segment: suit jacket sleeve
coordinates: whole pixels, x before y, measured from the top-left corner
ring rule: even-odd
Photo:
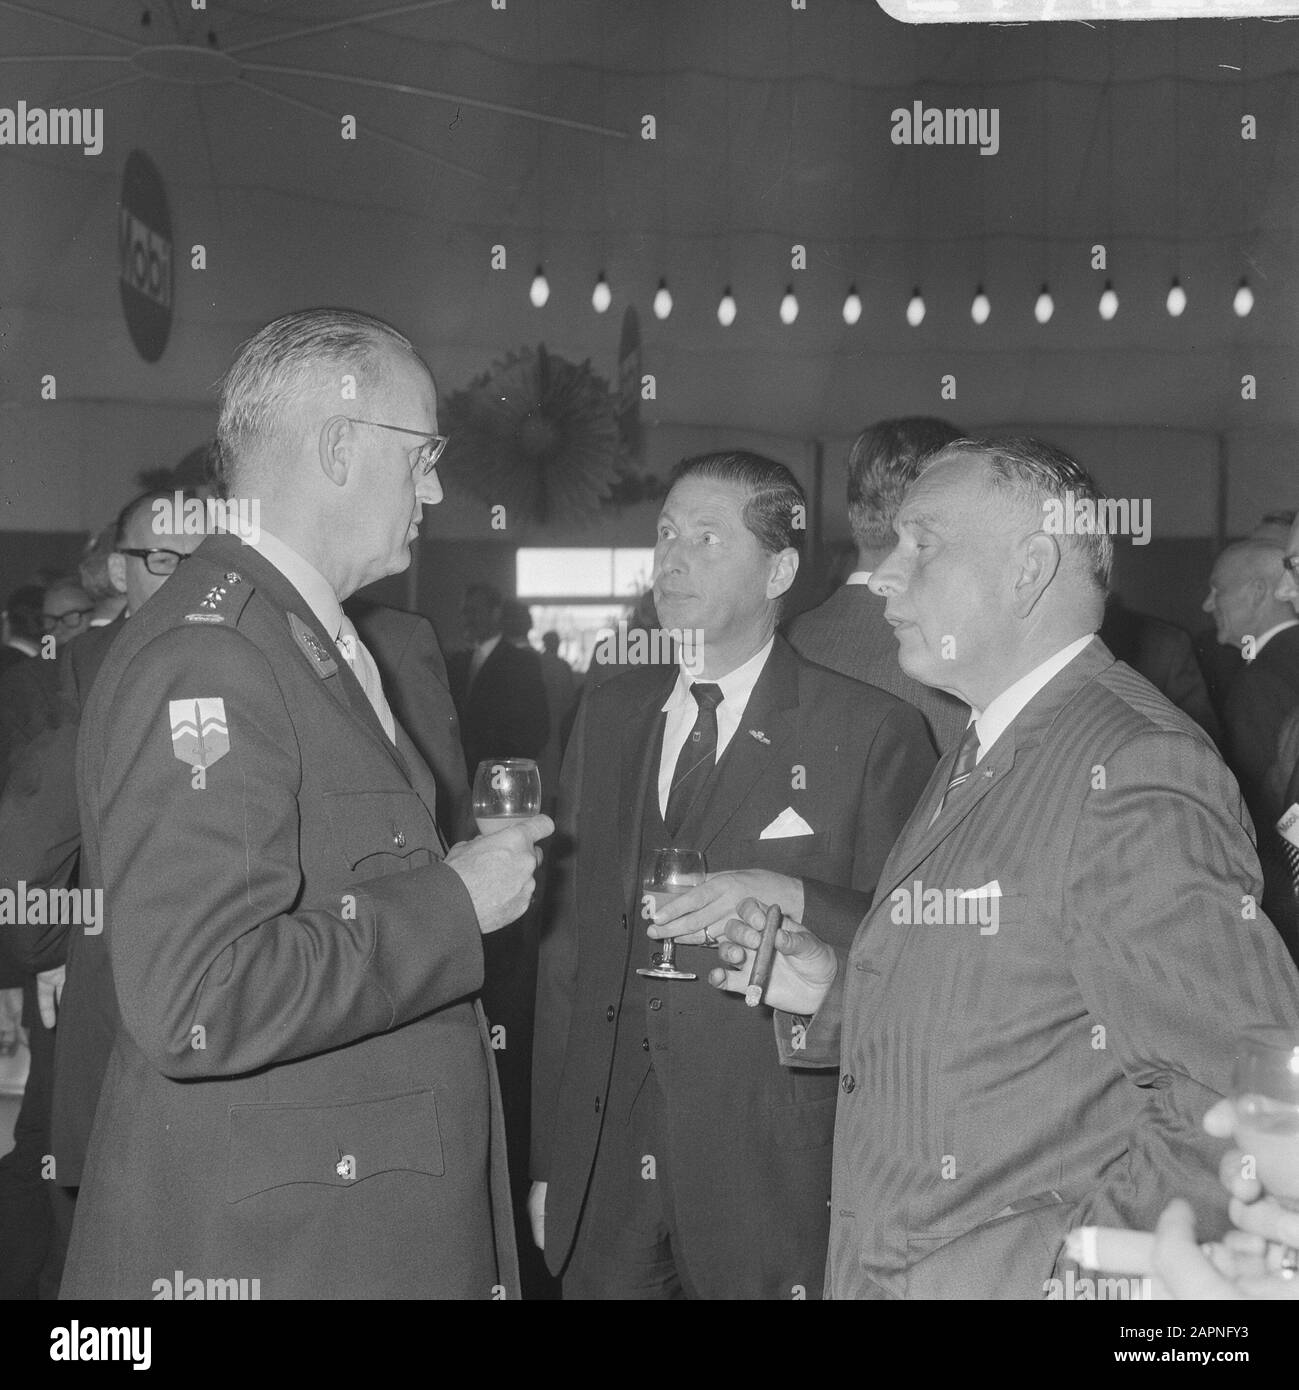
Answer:
[[[533,1057],[531,1176],[533,1181],[548,1181],[553,1118],[557,1109],[562,1069],[570,1028],[577,977],[578,926],[577,919],[577,813],[584,774],[590,695],[582,697],[562,768],[551,878],[544,911],[538,958],[538,978]]]
[[[1299,1027],[1299,979],[1270,920],[1252,907],[1262,895],[1258,861],[1242,822],[1240,799],[1224,766],[1196,737],[1161,731],[1130,740],[1103,760],[1104,788],[1088,794],[1079,817],[1064,886],[1065,950],[1081,997],[1094,1023],[1091,1043],[1117,1061],[1143,1101],[1125,1153],[1107,1167],[1100,1186],[1082,1201],[1072,1222],[1151,1230],[1168,1199],[1179,1194],[1193,1202],[1202,1238],[1215,1239],[1225,1228],[1225,1199],[1215,1171],[1226,1143],[1206,1136],[1200,1125],[1205,1111],[1228,1091],[1236,1041],[1243,1029],[1263,1023]],[[1150,862],[1151,823],[1161,826],[1159,858]]]
[[[386,1031],[478,990],[483,977],[481,936],[470,897],[456,872],[427,852],[422,866],[355,883],[338,900],[304,905],[298,851],[303,750],[270,664],[256,646],[233,629],[171,629],[138,653],[93,721],[83,723],[79,784],[82,797],[98,809],[98,857],[105,887],[106,935],[124,1026],[159,1071],[180,1079],[236,1074],[333,1048]],[[169,701],[194,698],[196,692],[224,699],[230,751],[209,765],[200,788],[171,745]],[[310,833],[320,833],[328,813],[316,807]]]
[[[865,766],[855,829],[856,839],[851,887],[840,887],[805,878],[804,925],[838,948],[846,949],[867,912],[881,871],[901,831],[929,781],[937,760],[923,718],[915,709],[899,702],[878,724]]]
[[[1283,727],[1298,705],[1293,689],[1280,678],[1265,670],[1247,668],[1233,683],[1228,693],[1225,716],[1227,725],[1228,756],[1252,813],[1270,829],[1284,809],[1269,792],[1271,772],[1280,757]]]

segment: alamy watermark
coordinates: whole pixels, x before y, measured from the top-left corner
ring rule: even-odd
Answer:
[[[0,927],[18,925],[61,925],[82,927],[86,935],[99,935],[103,928],[103,890],[84,888],[49,889],[27,885],[26,880],[19,880],[15,888],[0,888]]]
[[[593,662],[602,665],[670,665],[679,661],[690,675],[702,674],[704,667],[704,629],[631,628],[625,621],[619,623],[616,629],[604,628],[597,633],[597,644],[593,653]]]
[[[891,140],[896,145],[979,145],[980,156],[995,155],[999,149],[999,108],[927,108],[917,99],[910,108],[895,108],[891,114]]]
[[[996,882],[972,890],[927,888],[917,879],[908,887],[900,887],[891,893],[890,918],[894,924],[912,926],[926,925],[955,926],[978,925],[980,935],[989,936],[998,933],[1000,888]]]
[[[1106,534],[1131,536],[1134,545],[1146,545],[1150,539],[1150,498],[1093,498],[1075,495],[1072,490],[1066,490],[1063,498],[1050,498],[1043,503],[1044,519],[1043,530],[1049,534],[1066,535]]]
[[[56,145],[81,146],[85,156],[98,156],[103,150],[103,108],[29,108],[25,101],[19,101],[16,108],[0,107],[0,145],[37,146]]]
[[[243,542],[255,544],[260,538],[260,498],[186,497],[178,490],[171,498],[158,498],[151,504],[153,532],[158,535],[203,535],[222,533],[237,535]]]

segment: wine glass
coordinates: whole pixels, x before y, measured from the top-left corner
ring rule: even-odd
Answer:
[[[1232,1085],[1232,1098],[1236,1112],[1235,1142],[1254,1161],[1255,1175],[1267,1194],[1288,1210],[1299,1211],[1299,1033],[1276,1028],[1255,1030],[1240,1039]],[[1299,1267],[1299,1253],[1288,1247],[1282,1252],[1281,1269],[1291,1278]]]
[[[662,902],[704,882],[706,878],[706,861],[702,851],[671,847],[655,850],[643,880],[643,905],[647,916],[653,913]],[[636,969],[639,975],[656,978],[683,980],[696,980],[697,974],[677,969],[674,958],[675,939],[666,937],[661,944],[661,952],[653,956],[654,966]]]
[[[478,764],[473,785],[473,809],[479,833],[487,835],[506,829],[513,823],[539,814],[541,807],[541,785],[536,760],[517,758],[485,759]]]

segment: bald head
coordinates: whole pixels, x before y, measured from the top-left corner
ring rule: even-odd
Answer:
[[[1255,638],[1295,616],[1292,607],[1280,594],[1284,575],[1284,548],[1269,541],[1251,539],[1228,546],[1219,556],[1211,572],[1209,593],[1201,607],[1215,618],[1217,641],[1225,645],[1243,646],[1248,638]]]

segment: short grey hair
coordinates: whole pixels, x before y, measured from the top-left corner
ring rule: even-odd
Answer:
[[[256,443],[269,438],[281,426],[286,412],[318,385],[322,367],[355,376],[358,388],[372,385],[377,378],[380,350],[385,346],[397,347],[428,370],[412,343],[392,326],[371,315],[339,308],[317,308],[288,314],[264,326],[242,346],[220,385],[220,411],[216,438],[221,470],[227,481]]]
[[[1008,493],[1040,518],[1045,514],[1048,502],[1057,502],[1068,510],[1069,500],[1065,494],[1097,504],[1097,516],[1103,516],[1103,494],[1089,474],[1065,452],[1044,441],[1024,436],[1002,439],[960,439],[922,462],[921,473],[941,460],[956,456],[976,456],[987,460],[993,488]],[[1063,553],[1077,559],[1097,590],[1103,595],[1108,592],[1114,552],[1112,537],[1099,529],[1056,536]]]
[[[905,492],[916,477],[924,460],[961,437],[963,432],[944,420],[932,417],[903,417],[880,421],[864,430],[855,440],[848,455],[847,501],[849,524],[858,545],[872,550],[891,549],[896,542],[893,523]]]

